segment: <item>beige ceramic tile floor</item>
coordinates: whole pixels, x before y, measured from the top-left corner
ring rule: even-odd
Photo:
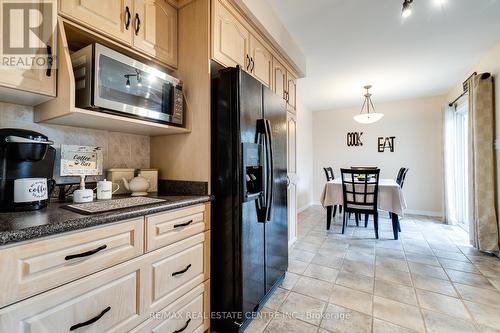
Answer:
[[[342,220],[338,215],[330,231],[326,231],[326,212],[320,207],[315,206],[299,214],[298,239],[289,254],[289,269],[282,285],[270,298],[258,317],[245,332],[287,333],[292,332],[349,332],[433,332],[443,333],[462,332],[500,332],[500,259],[479,253],[468,245],[468,235],[460,227],[444,225],[430,218],[408,216],[401,221],[402,232],[398,241],[392,239],[392,229],[390,221],[383,212],[380,224],[380,239],[375,241],[372,219],[367,228],[354,226],[354,221],[350,221],[345,234],[340,234]]]

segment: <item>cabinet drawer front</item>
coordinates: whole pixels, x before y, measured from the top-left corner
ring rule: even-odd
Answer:
[[[185,333],[203,332],[209,327],[204,320],[204,316],[207,312],[206,306],[207,296],[207,289],[202,283],[190,291],[173,303],[160,311],[151,314],[151,319],[142,324],[131,332],[138,333],[170,333],[184,329],[182,332]]]
[[[125,222],[99,228],[46,239],[8,248],[0,251],[0,266],[9,267],[0,277],[0,286],[3,291],[0,295],[0,306],[2,306],[82,277],[89,274],[125,261],[143,253],[143,219],[139,218]]]
[[[146,249],[149,251],[168,245],[196,234],[204,231],[206,227],[205,221],[207,212],[204,204],[190,207],[159,214],[146,216],[146,226],[147,232]]]
[[[165,307],[201,283],[205,280],[205,258],[204,254],[206,242],[205,233],[201,233],[155,251],[149,254],[147,261],[149,268],[149,283],[151,290],[149,294],[152,298],[147,301],[150,306],[150,311],[156,311]]]
[[[106,332],[124,332],[140,323],[142,309],[141,290],[140,265],[138,261],[120,265],[18,303],[0,310],[0,331],[12,333],[60,333],[72,331],[89,333]]]

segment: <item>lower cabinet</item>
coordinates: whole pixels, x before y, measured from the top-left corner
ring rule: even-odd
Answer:
[[[101,261],[112,264],[111,260],[105,261],[104,254],[71,264],[79,270],[63,270],[59,273],[81,273],[78,280],[62,285],[56,274],[59,262],[54,259],[66,255],[66,250],[57,248],[43,240],[0,250],[0,259],[7,254],[18,254],[17,260],[31,254],[31,266],[40,268],[44,276],[60,282],[55,288],[44,292],[43,287],[52,285],[35,280],[37,275],[33,273],[34,287],[27,280],[24,286],[39,294],[23,300],[20,296],[26,295],[17,291],[13,295],[18,302],[0,309],[0,332],[18,333],[75,332],[95,333],[102,332],[112,333],[131,332],[203,332],[209,329],[209,268],[210,230],[202,230],[193,235],[180,229],[176,241],[162,247],[157,243],[157,248],[144,254],[143,232],[151,215],[146,217],[65,236],[70,252],[84,250],[95,245],[96,241],[106,241],[110,248],[131,248],[130,256],[134,255],[134,247],[122,240],[121,233],[128,234],[131,242],[141,249],[139,256],[107,267],[100,266]],[[182,221],[187,218],[194,219],[201,214],[200,225],[208,225],[208,218],[204,213],[207,206],[199,205],[172,211],[161,217],[169,221]],[[92,269],[86,269],[85,265],[106,268],[86,276]],[[33,256],[33,252],[42,249],[41,255]],[[78,235],[85,239],[75,244]],[[119,228],[129,228],[115,235]],[[136,238],[130,238],[131,233]]]

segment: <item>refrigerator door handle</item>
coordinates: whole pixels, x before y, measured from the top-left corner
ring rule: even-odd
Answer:
[[[258,135],[257,140],[258,142],[263,144],[264,148],[264,159],[265,167],[264,171],[263,182],[265,181],[265,184],[263,184],[264,191],[264,198],[260,197],[257,202],[258,221],[264,223],[268,221],[269,207],[269,200],[270,186],[269,179],[270,175],[269,166],[269,145],[267,124],[265,119],[257,119],[257,131]]]
[[[274,162],[273,153],[272,140],[273,142],[272,135],[272,129],[270,121],[266,119],[265,122],[266,131],[267,143],[269,154],[267,159],[268,173],[268,185],[267,189],[269,193],[268,192],[267,211],[266,215],[267,217],[267,221],[271,221],[272,205],[273,201],[274,179]]]

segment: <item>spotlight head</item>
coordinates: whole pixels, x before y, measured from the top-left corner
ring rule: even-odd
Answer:
[[[413,0],[404,0],[403,4],[402,13],[402,17],[405,18],[409,17],[412,13],[412,6]]]

